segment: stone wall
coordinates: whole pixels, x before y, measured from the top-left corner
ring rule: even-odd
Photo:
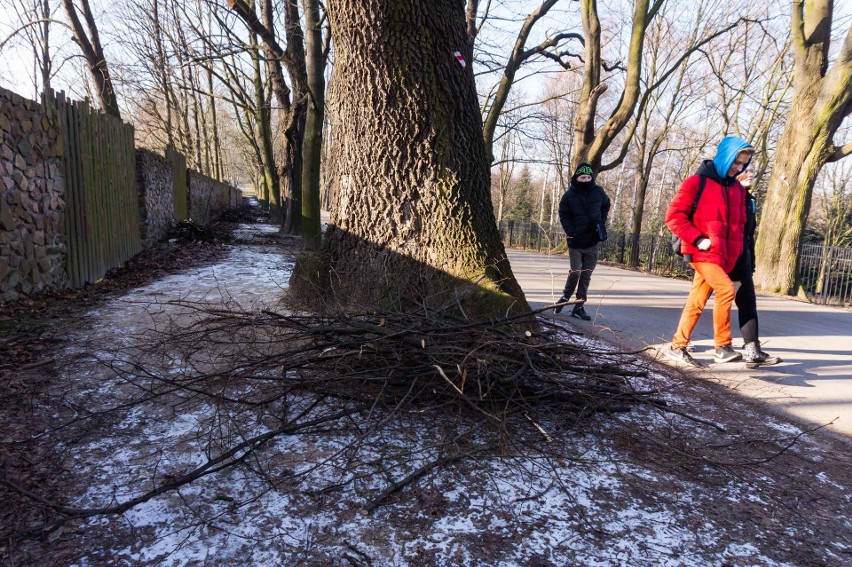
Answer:
[[[73,150],[64,150],[65,146],[74,143],[73,138],[65,139],[54,101],[45,106],[0,88],[0,303],[48,291],[58,291],[75,284],[67,273],[68,241],[64,228],[73,228],[75,220],[69,212],[65,191],[63,152],[74,155]],[[209,224],[228,208],[242,206],[241,191],[179,165],[180,171],[175,172],[171,161],[151,151],[136,150],[136,172],[138,195],[138,214],[121,226],[138,225],[143,246],[151,247],[166,236],[175,216],[174,175],[185,176],[190,192],[190,218],[200,224]],[[72,259],[81,250],[70,250]]]
[[[45,109],[42,105],[0,88],[0,200],[0,303],[49,289],[63,289],[67,281],[64,264],[65,244],[63,235],[62,214],[64,208],[61,128],[56,113]]]
[[[205,176],[193,170],[188,170],[189,204],[189,217],[198,224],[205,225],[215,220],[220,213],[233,206],[232,202],[236,200],[233,194],[234,188],[228,185]]]
[[[172,164],[164,157],[149,150],[137,149],[136,156],[137,179],[139,191],[140,234],[144,248],[149,248],[164,238],[175,221],[175,208],[173,190],[173,171]]]

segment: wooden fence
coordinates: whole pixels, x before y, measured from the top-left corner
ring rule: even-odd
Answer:
[[[63,129],[63,151],[66,209],[64,215],[64,230],[68,252],[66,266],[70,286],[76,288],[101,279],[108,270],[119,265],[142,250],[139,227],[134,138],[133,127],[114,117],[102,114],[91,108],[88,103],[67,100],[62,92],[56,96],[49,93],[43,97],[43,104],[57,109]]]

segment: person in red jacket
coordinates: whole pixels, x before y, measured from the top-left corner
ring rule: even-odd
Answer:
[[[715,293],[713,316],[715,355],[715,362],[728,362],[740,359],[742,355],[732,348],[731,321],[731,309],[735,296],[734,284],[728,275],[733,269],[744,248],[744,229],[746,221],[746,191],[736,178],[748,165],[754,152],[753,146],[736,136],[729,136],[720,141],[715,158],[703,161],[696,174],[685,179],[666,212],[666,224],[670,231],[681,239],[681,250],[685,259],[695,271],[693,283],[670,347],[665,353],[666,358],[691,366],[700,366],[687,351],[691,334],[711,294]],[[698,196],[702,176],[706,178],[703,191]],[[690,213],[698,195],[697,206],[690,221]]]

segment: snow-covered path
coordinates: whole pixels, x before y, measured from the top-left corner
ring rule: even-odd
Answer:
[[[79,535],[79,565],[602,565],[797,565],[796,547],[807,545],[815,561],[841,565],[852,558],[850,515],[837,517],[829,539],[810,508],[792,510],[777,501],[779,492],[824,493],[837,500],[828,509],[849,509],[848,475],[840,480],[821,470],[818,462],[772,479],[755,465],[741,475],[694,462],[669,467],[639,458],[622,439],[635,433],[638,439],[672,433],[666,417],[644,410],[617,420],[592,420],[583,431],[571,431],[558,422],[540,424],[555,436],[552,455],[533,458],[514,453],[446,466],[410,485],[386,505],[364,514],[364,504],[390,484],[438,456],[439,429],[415,413],[399,415],[386,425],[381,437],[362,439],[359,432],[342,427],[326,434],[279,436],[257,449],[243,462],[138,504],[125,513],[87,519]],[[80,508],[99,508],[121,503],[162,486],[246,440],[275,428],[275,411],[236,412],[226,403],[181,392],[145,399],[166,377],[113,371],[172,322],[193,315],[189,304],[207,303],[251,312],[274,307],[287,282],[292,263],[275,245],[236,244],[222,262],[168,277],[135,290],[89,313],[86,334],[66,354],[76,362],[68,365],[62,378],[69,390],[67,402],[93,411],[127,406],[111,413],[76,445],[65,449],[77,479],[86,479],[70,505]],[[664,389],[672,399],[689,395],[669,377],[654,372],[646,385]],[[744,430],[721,436],[708,435],[703,442],[740,444],[756,433]],[[408,462],[384,462],[383,446],[406,447]],[[800,433],[786,423],[770,422],[780,441]],[[255,231],[275,231],[266,225],[245,225],[238,239],[250,242]],[[187,362],[171,352],[173,372],[185,372]],[[361,478],[352,472],[369,467],[382,473]],[[370,449],[356,455],[348,451],[357,442]],[[815,447],[800,448],[810,460]]]

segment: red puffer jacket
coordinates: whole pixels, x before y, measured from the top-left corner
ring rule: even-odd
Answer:
[[[685,179],[669,206],[666,215],[666,224],[670,231],[682,239],[681,249],[688,262],[710,262],[720,265],[727,273],[733,269],[744,247],[744,228],[746,220],[746,209],[745,205],[746,191],[736,180],[731,180],[729,185],[724,184],[715,171],[702,166],[697,174]],[[700,184],[699,174],[709,173],[691,224],[688,217]],[[697,241],[705,237],[711,240],[710,249],[701,252],[695,245]]]

